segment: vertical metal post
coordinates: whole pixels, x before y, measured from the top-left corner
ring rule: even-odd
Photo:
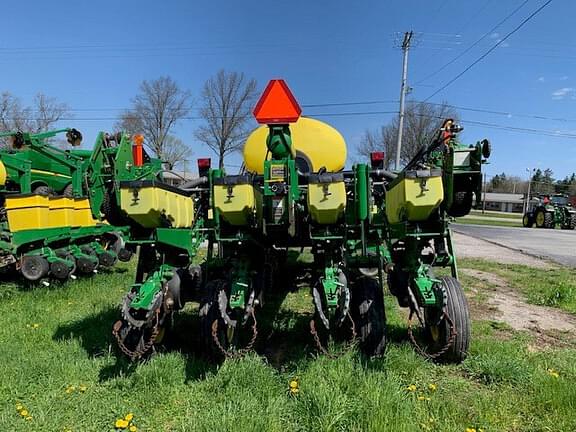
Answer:
[[[526,169],[529,173],[528,186],[526,199],[525,203],[524,214],[526,214],[527,213],[529,209],[530,197],[531,190],[532,174],[532,172],[533,170]]]
[[[484,177],[483,182],[483,202],[482,211],[483,215],[485,213],[486,203],[486,173],[484,173],[483,176]]]
[[[406,84],[407,80],[408,54],[411,39],[413,35],[412,31],[405,33],[402,45],[403,55],[403,66],[401,88],[400,99],[399,118],[398,131],[396,155],[395,165],[395,169],[399,171],[402,142],[403,129],[405,105],[405,97],[407,88]]]

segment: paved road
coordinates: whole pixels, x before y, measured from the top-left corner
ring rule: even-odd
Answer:
[[[561,264],[572,267],[576,267],[576,231],[564,230],[556,230],[532,228],[514,228],[487,226],[455,224],[452,225],[453,231],[479,238],[499,244],[503,246],[519,250],[532,255],[545,257]]]

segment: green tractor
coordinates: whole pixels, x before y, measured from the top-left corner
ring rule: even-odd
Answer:
[[[258,335],[257,318],[270,303],[271,294],[307,286],[315,309],[310,318],[310,332],[318,349],[325,353],[328,340],[344,337],[358,338],[361,350],[370,357],[383,355],[387,341],[384,287],[386,283],[400,305],[409,309],[408,333],[420,353],[437,361],[460,362],[466,358],[470,341],[470,316],[459,278],[449,224],[455,194],[473,195],[477,189],[482,159],[482,145],[465,150],[470,161],[455,164],[454,155],[461,149],[455,139],[461,129],[448,119],[437,135],[400,173],[384,170],[382,152],[372,153],[369,163],[359,163],[345,170],[346,149],[343,138],[334,128],[312,119],[300,118],[300,108],[282,79],[270,82],[253,114],[262,125],[248,139],[244,148],[245,171],[235,176],[210,167],[210,160],[199,159],[199,178],[174,188],[163,183],[161,177],[143,179],[131,172],[121,181],[110,179],[116,184],[114,197],[122,215],[135,223],[130,239],[140,250],[135,282],[122,302],[120,319],[112,326],[120,351],[133,360],[150,355],[171,327],[173,315],[191,301],[199,304],[199,329],[204,351],[212,357],[223,358],[240,354],[254,347]],[[296,267],[291,264],[290,255],[306,255]],[[412,332],[412,320],[423,326],[420,332]],[[441,276],[434,270],[448,268],[451,276]]]
[[[558,225],[563,229],[575,230],[576,226],[576,209],[571,204],[568,196],[561,194],[554,195],[539,195],[536,203],[529,202],[528,209],[523,218],[523,226],[529,228],[533,227],[553,229]]]

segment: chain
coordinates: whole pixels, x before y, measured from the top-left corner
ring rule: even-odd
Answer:
[[[411,311],[408,320],[408,335],[417,352],[426,358],[432,360],[436,359],[440,357],[448,351],[454,340],[457,334],[454,323],[450,316],[444,311],[441,316],[439,322],[441,322],[444,318],[448,322],[449,326],[450,335],[445,345],[440,350],[435,353],[430,354],[424,351],[420,346],[415,339],[413,335],[412,328],[412,323],[413,311]]]
[[[351,323],[351,333],[352,333],[350,341],[349,341],[341,352],[337,354],[333,354],[329,353],[327,349],[323,345],[321,341],[318,333],[316,329],[315,321],[313,318],[310,322],[310,332],[312,335],[316,345],[319,351],[324,355],[332,359],[335,359],[351,349],[353,346],[356,339],[357,335],[355,324],[353,319],[349,311],[348,311],[346,315]]]
[[[132,360],[135,360],[140,358],[150,350],[153,346],[158,335],[160,331],[159,320],[159,316],[160,310],[156,308],[155,314],[156,322],[152,328],[152,332],[147,342],[143,346],[142,348],[133,351],[128,348],[124,343],[122,337],[118,334],[122,326],[122,320],[119,320],[114,324],[112,333],[115,338],[117,342],[118,346],[123,353]],[[135,329],[132,325],[128,323],[129,329]]]
[[[214,343],[216,346],[224,356],[226,358],[235,358],[240,357],[246,354],[252,350],[258,336],[257,325],[257,321],[255,315],[254,308],[251,308],[250,315],[253,321],[252,330],[252,335],[251,339],[246,347],[237,351],[231,351],[224,348],[221,343],[218,337],[218,319],[214,320],[212,324],[212,336]]]

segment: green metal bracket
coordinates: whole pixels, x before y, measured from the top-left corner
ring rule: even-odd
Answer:
[[[326,266],[324,272],[324,276],[321,281],[327,303],[328,309],[330,312],[336,309],[338,305],[338,297],[337,293],[340,283],[338,279],[337,270],[334,266]]]
[[[137,309],[150,310],[158,293],[161,291],[164,283],[171,279],[174,274],[174,267],[164,264],[156,271],[143,283],[135,286],[138,290],[130,305],[131,308]]]
[[[434,306],[438,304],[438,299],[435,293],[434,289],[434,285],[440,281],[429,276],[429,266],[423,264],[418,268],[416,276],[413,280],[417,291],[418,296],[419,294],[421,306]]]
[[[246,294],[249,287],[249,282],[248,261],[245,259],[236,260],[236,265],[234,266],[229,304],[230,308],[244,308],[245,306]]]

